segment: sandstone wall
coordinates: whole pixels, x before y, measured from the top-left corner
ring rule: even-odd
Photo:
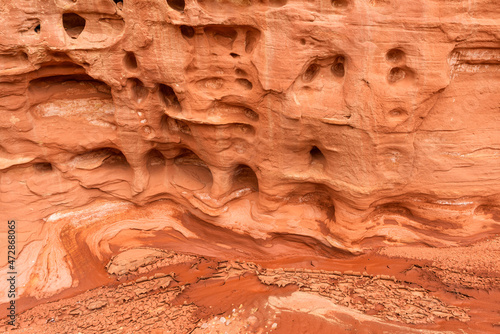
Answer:
[[[175,230],[187,239],[205,239],[191,221],[244,234],[259,240],[289,238],[331,249],[332,254],[360,254],[384,245],[414,244],[436,246],[465,245],[500,229],[500,5],[492,0],[465,1],[315,0],[185,0],[98,0],[0,1],[0,209],[3,218],[18,221],[19,284],[22,297],[45,298],[80,284],[87,271],[103,267],[116,250],[109,245],[115,237],[136,231],[146,234]],[[0,235],[2,253],[7,239],[3,226]],[[6,273],[6,256],[0,256],[0,264]]]

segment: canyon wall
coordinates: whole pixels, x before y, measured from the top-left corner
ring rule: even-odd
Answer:
[[[112,282],[115,272],[109,272],[110,260],[129,249],[182,250],[185,254],[251,261],[317,255],[347,263],[384,249],[387,255],[403,246],[417,249],[462,249],[500,232],[500,4],[491,0],[466,1],[326,0],[86,0],[16,1],[0,0],[0,210],[3,220],[16,220],[18,288],[22,310]],[[7,275],[7,228],[0,229],[0,274]],[[489,274],[500,278],[494,260]],[[0,291],[7,291],[7,283],[2,278]],[[7,295],[1,294],[0,303],[8,303]]]

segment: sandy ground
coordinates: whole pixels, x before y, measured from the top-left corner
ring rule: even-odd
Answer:
[[[500,331],[500,238],[488,238],[468,247],[443,248],[409,247],[390,247],[362,256],[341,258],[307,254],[302,258],[284,258],[253,261],[236,259],[232,248],[225,247],[227,258],[202,256],[195,253],[175,251],[168,252],[143,247],[126,251],[112,259],[107,267],[111,283],[83,292],[73,292],[74,295],[36,305],[18,315],[18,327],[2,326],[2,332],[11,331],[19,333],[383,333],[494,333]]]

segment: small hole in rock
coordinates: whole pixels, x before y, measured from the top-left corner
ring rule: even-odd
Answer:
[[[137,69],[138,65],[136,57],[133,52],[127,52],[124,58],[124,61],[125,67],[129,69],[129,70],[133,70]]]
[[[303,37],[301,40],[300,38],[300,43],[301,45],[305,45],[306,43],[306,41]]]
[[[168,5],[173,9],[180,12],[183,12],[185,7],[185,1],[183,0],[167,0]]]
[[[338,77],[344,77],[345,73],[345,67],[344,65],[345,61],[345,57],[343,56],[337,56],[334,63],[331,68],[333,74]]]
[[[41,25],[39,24],[37,25],[36,25],[34,29],[35,33],[39,34],[41,30]]]
[[[255,191],[259,191],[258,180],[256,174],[249,166],[245,165],[238,165],[235,170],[233,180],[234,184],[239,188],[246,187],[250,188]]]
[[[181,107],[178,99],[173,89],[169,86],[160,83],[159,88],[160,97],[167,107],[170,107],[179,111],[181,110]]]
[[[118,9],[122,10],[123,8],[123,0],[113,0],[116,5]]]
[[[333,7],[338,7],[342,8],[343,7],[347,7],[348,3],[348,1],[346,0],[332,0],[332,2],[331,3]]]
[[[236,82],[245,88],[245,89],[250,90],[253,88],[253,85],[249,80],[245,79],[236,79]]]
[[[63,15],[63,26],[66,32],[72,39],[76,39],[82,33],[84,29],[86,24],[86,20],[82,17],[77,14],[73,13],[66,13],[64,14]]]
[[[234,58],[237,58],[241,56],[235,53],[230,53],[230,56]]]
[[[49,172],[53,170],[52,164],[50,163],[44,162],[46,163],[35,163],[33,166],[36,171],[43,172]]]
[[[391,69],[389,74],[388,76],[388,80],[390,83],[394,83],[404,79],[406,76],[406,72],[402,68],[396,67]]]
[[[259,119],[259,115],[254,111],[248,108],[245,109],[245,114],[250,120],[254,121],[258,121]]]
[[[386,57],[387,61],[394,63],[398,63],[403,61],[405,57],[405,53],[402,50],[398,49],[392,49],[387,52]]]
[[[320,67],[319,65],[315,64],[311,64],[306,70],[303,75],[303,81],[305,82],[309,82],[313,80],[315,76],[319,73]]]
[[[181,25],[180,27],[181,33],[183,36],[190,39],[194,37],[195,33],[194,28],[186,25]]]
[[[310,151],[310,155],[312,160],[312,162],[322,162],[322,163],[326,162],[326,159],[324,155],[321,151],[317,146],[313,146]]]

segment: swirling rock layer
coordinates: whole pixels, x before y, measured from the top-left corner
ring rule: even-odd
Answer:
[[[0,205],[4,219],[17,221],[17,281],[19,326],[39,332],[157,330],[208,332],[231,326],[231,331],[326,332],[365,328],[397,332],[442,331],[492,332],[498,329],[498,319],[500,198],[500,6],[494,1],[479,1],[313,0],[218,1],[212,0],[58,0],[0,2]],[[7,229],[1,228],[1,276],[7,275]],[[157,306],[157,316],[127,316]],[[0,280],[0,290],[7,291],[7,281]],[[0,296],[0,303],[8,303],[7,294]],[[305,327],[289,325],[299,320]]]

